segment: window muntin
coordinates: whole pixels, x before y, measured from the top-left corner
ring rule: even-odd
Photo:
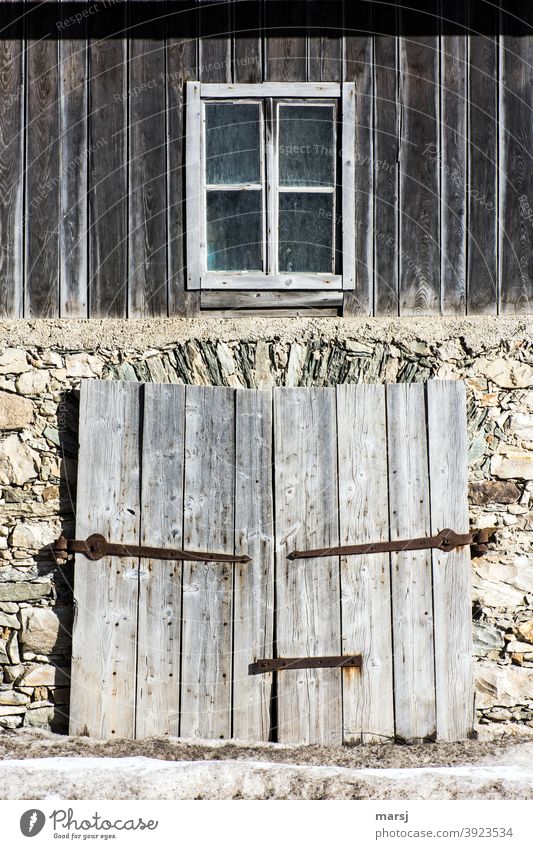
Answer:
[[[264,285],[300,284],[308,286],[316,279],[316,285],[341,285],[340,278],[335,276],[336,165],[337,159],[337,104],[335,100],[264,98],[258,100],[203,100],[205,253],[203,260],[202,285],[216,285],[217,278],[226,283],[225,274],[241,275],[245,285],[247,273],[254,272],[249,284],[255,288],[264,274]]]

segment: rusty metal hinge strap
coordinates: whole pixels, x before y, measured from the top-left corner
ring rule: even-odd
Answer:
[[[54,552],[59,555],[74,553],[81,553],[88,559],[94,561],[99,560],[107,556],[128,557],[142,557],[157,560],[182,560],[187,561],[248,563],[252,559],[247,555],[235,555],[213,552],[191,551],[132,544],[108,542],[104,536],[99,534],[93,534],[85,540],[68,539],[62,536],[54,543]]]
[[[465,534],[459,534],[450,529],[444,529],[434,536],[390,541],[382,541],[375,543],[367,543],[301,551],[292,551],[288,556],[288,560],[319,558],[323,557],[349,555],[365,555],[378,553],[399,552],[414,550],[420,550],[437,548],[443,551],[448,552],[460,546],[483,544],[488,543],[492,530],[485,529]]]
[[[362,655],[346,655],[344,656],[331,656],[296,658],[291,658],[259,659],[248,666],[248,675],[262,674],[273,671],[318,668],[325,668],[362,667]]]

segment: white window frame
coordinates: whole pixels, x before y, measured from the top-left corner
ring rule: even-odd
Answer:
[[[354,168],[355,148],[355,87],[353,83],[270,83],[246,84],[206,84],[194,81],[186,84],[186,153],[187,287],[191,290],[242,290],[250,292],[264,290],[318,290],[336,292],[354,288],[355,190]],[[248,102],[263,102],[262,114],[265,119],[270,97],[277,100],[276,109],[287,100],[290,105],[311,100],[319,102],[334,102],[337,107],[337,127],[341,128],[340,149],[341,209],[335,208],[342,218],[342,273],[280,272],[271,273],[250,271],[234,272],[208,271],[206,267],[206,207],[204,105],[206,101],[230,100]],[[263,191],[263,257],[266,268],[278,269],[278,191],[282,189],[272,183],[277,177],[278,140],[269,138],[272,128],[272,120],[266,122],[267,146],[261,152],[261,172]],[[269,159],[267,167],[268,180],[265,180],[265,154]],[[334,237],[333,252],[335,257],[335,222],[333,222]],[[280,124],[277,119],[274,123],[277,132]],[[339,171],[335,161],[335,175]],[[267,232],[270,225],[273,232]]]

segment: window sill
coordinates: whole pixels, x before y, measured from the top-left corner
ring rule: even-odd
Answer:
[[[201,290],[230,291],[245,291],[254,295],[256,291],[304,291],[314,290],[341,291],[343,287],[343,280],[342,275],[324,274],[281,274],[277,275],[251,274],[246,273],[238,274],[233,273],[229,274],[219,273],[215,274],[206,274],[201,277]]]

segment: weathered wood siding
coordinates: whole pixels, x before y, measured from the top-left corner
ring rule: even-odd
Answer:
[[[414,0],[408,4],[346,0],[185,0],[37,3],[28,1],[0,3],[0,317],[146,317],[195,314],[200,308],[233,309],[236,304],[187,290],[187,258],[185,246],[185,82],[346,81],[355,85],[355,241],[344,249],[351,287],[333,307],[346,315],[483,314],[533,313],[532,81],[533,13],[528,0],[494,3],[483,0]],[[265,296],[248,306],[291,309]],[[74,13],[93,9],[76,22]]]

